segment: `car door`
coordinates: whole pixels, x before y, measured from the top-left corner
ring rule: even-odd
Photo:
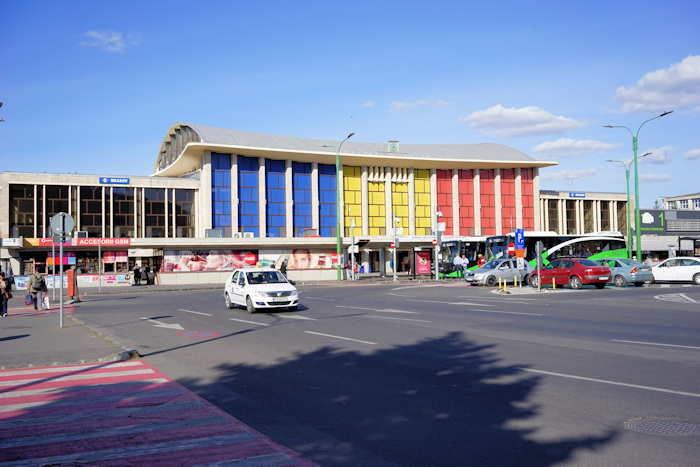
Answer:
[[[675,264],[677,263],[677,259],[670,259],[664,262],[663,262],[653,269],[654,275],[655,280],[660,281],[671,281],[676,280],[677,274],[676,268]]]
[[[692,259],[681,259],[680,264],[677,269],[677,280],[686,281],[692,281],[693,277],[696,273],[700,272],[700,261]]]
[[[561,261],[562,260],[554,260],[548,265],[542,269],[541,279],[540,283],[541,281],[542,286],[549,285],[551,284],[553,278],[556,279],[557,274]]]
[[[240,271],[236,271],[232,279],[231,284],[231,290],[230,294],[232,302],[239,305],[245,305],[244,286],[245,285],[244,278],[244,273]]]
[[[568,260],[562,260],[558,269],[557,267],[556,282],[557,285],[569,285],[569,277],[572,275],[575,264],[574,261]]]

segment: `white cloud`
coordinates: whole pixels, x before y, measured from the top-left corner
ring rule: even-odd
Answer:
[[[390,112],[399,112],[413,110],[420,107],[433,106],[447,106],[451,105],[450,103],[442,100],[433,101],[429,100],[420,100],[412,102],[401,102],[395,101],[391,103],[390,108]]]
[[[532,148],[532,152],[538,156],[544,158],[556,158],[575,157],[592,153],[604,153],[610,151],[623,145],[625,143],[607,143],[591,140],[576,140],[569,138],[561,138],[555,141],[549,141],[539,144]]]
[[[553,134],[560,134],[572,129],[584,127],[586,123],[569,118],[558,116],[535,106],[531,106],[520,108],[505,108],[499,104],[484,110],[474,112],[466,117],[461,117],[458,121],[467,123],[472,127],[488,135],[500,137],[510,137]]]
[[[563,181],[566,180],[585,180],[595,176],[601,171],[601,168],[590,168],[592,169],[570,170],[564,170],[556,172],[552,172],[542,173],[540,177],[541,180]]]
[[[373,101],[367,100],[360,105],[360,107],[365,108],[373,108],[375,107],[375,103]]]
[[[80,44],[82,45],[92,47],[96,47],[106,51],[123,53],[128,45],[134,45],[140,42],[140,34],[127,34],[126,36],[122,33],[110,30],[91,30],[84,33],[83,35],[86,39]]]
[[[684,154],[683,158],[687,160],[700,158],[700,148],[696,148],[688,151]]]
[[[646,151],[642,152],[638,152],[638,163],[649,163],[662,165],[671,162],[671,158],[672,154],[677,148],[672,146],[665,146],[658,148],[652,148]],[[651,152],[650,155],[643,158],[639,158],[647,152]]]
[[[672,65],[666,69],[662,69],[647,73],[633,86],[627,87],[622,86],[617,89],[613,99],[622,103],[622,107],[615,113],[655,112],[659,112],[696,106],[700,103],[700,56],[690,55],[681,62]]]
[[[663,173],[657,173],[655,174],[640,174],[640,182],[645,183],[653,183],[669,181],[673,178],[671,175]]]

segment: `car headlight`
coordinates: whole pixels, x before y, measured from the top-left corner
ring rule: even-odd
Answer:
[[[269,295],[265,292],[259,291],[255,291],[254,294],[255,297],[262,298],[266,297]]]
[[[290,296],[293,297],[297,297],[298,295],[297,291],[295,290],[291,292]]]

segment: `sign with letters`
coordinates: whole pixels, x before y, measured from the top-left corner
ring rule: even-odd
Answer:
[[[128,177],[100,177],[99,179],[99,183],[102,184],[113,184],[128,185],[130,180]]]

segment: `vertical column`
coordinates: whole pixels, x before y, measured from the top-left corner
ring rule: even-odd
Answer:
[[[548,225],[549,227],[549,213],[547,204],[549,200],[545,199],[539,199],[538,202],[540,211],[543,212],[543,224],[538,226],[539,225],[535,224],[535,229],[538,230],[545,231],[549,230]]]
[[[110,220],[109,224],[110,226],[110,230],[108,234],[110,238],[114,238],[114,202],[113,187],[109,186],[110,194]],[[103,238],[105,235],[104,229],[103,228]]]
[[[562,235],[566,235],[568,232],[568,224],[566,214],[567,216],[566,203],[566,199],[559,198],[557,201],[557,205],[559,212],[559,221],[558,223],[560,231]]]
[[[171,189],[171,203],[172,209],[171,214],[173,230],[173,239],[178,237],[176,218],[177,206],[176,189]]]
[[[396,226],[394,225],[393,218],[392,184],[392,167],[384,167],[385,193],[385,225],[387,226],[386,235],[393,238],[393,230]]]
[[[481,213],[480,190],[480,176],[479,169],[474,169],[473,174],[474,204],[474,235],[482,235],[481,230]]]
[[[286,237],[293,237],[294,222],[293,215],[294,210],[293,189],[293,182],[292,161],[288,159],[285,162],[285,213]]]
[[[230,184],[231,227],[232,234],[240,231],[239,220],[239,210],[240,212],[239,203],[238,168],[238,156],[235,154],[231,154]]]
[[[165,231],[164,232],[164,236],[165,238],[169,238],[169,231],[168,233],[169,222],[168,215],[170,203],[168,201],[168,194],[170,189],[166,188],[164,188],[164,223],[165,221],[164,227]]]
[[[516,219],[515,228],[523,228],[523,208],[522,189],[521,168],[515,168],[515,203]]]
[[[106,212],[105,208],[106,206],[106,197],[105,193],[109,187],[104,187],[101,191],[101,223],[102,227],[101,232],[101,237],[105,238],[106,230]],[[109,210],[112,212],[112,209]],[[111,195],[110,198],[111,200]],[[111,221],[110,224],[111,226]]]
[[[415,189],[414,172],[414,168],[410,167],[408,174],[408,197],[409,219],[409,231],[408,235],[415,236]]]
[[[501,168],[495,169],[494,184],[495,210],[495,230],[497,235],[501,235],[507,233],[503,231],[502,199],[501,188]]]
[[[462,235],[460,221],[460,214],[459,191],[459,169],[452,169],[452,205],[453,227],[453,235],[457,236]],[[466,236],[467,232],[464,233]]]
[[[259,235],[260,238],[266,238],[266,224],[267,202],[266,196],[265,161],[265,157],[258,157],[258,193],[259,191],[258,199]]]
[[[534,221],[534,226],[541,225],[541,207],[539,201],[540,197],[539,176],[539,168],[532,167],[533,175],[533,199]],[[547,227],[542,230],[549,230]],[[545,210],[547,207],[545,205]]]
[[[337,180],[337,189],[338,191],[337,198],[339,201],[338,206],[336,206],[336,214],[337,218],[336,223],[340,230],[340,236],[342,237],[345,230],[344,186],[343,169],[342,164],[338,164],[337,169],[338,169],[336,174]]]
[[[431,223],[444,221],[436,216],[437,210],[437,176],[435,168],[430,168],[430,209]],[[436,236],[438,225],[433,225],[432,230]]]
[[[369,206],[368,183],[368,166],[364,165],[365,166],[361,166],[361,208],[362,230],[362,235],[366,236],[369,235]]]
[[[311,199],[312,219],[312,223],[311,227],[318,230],[320,233],[319,216],[319,196],[318,173],[318,162],[311,162]]]

